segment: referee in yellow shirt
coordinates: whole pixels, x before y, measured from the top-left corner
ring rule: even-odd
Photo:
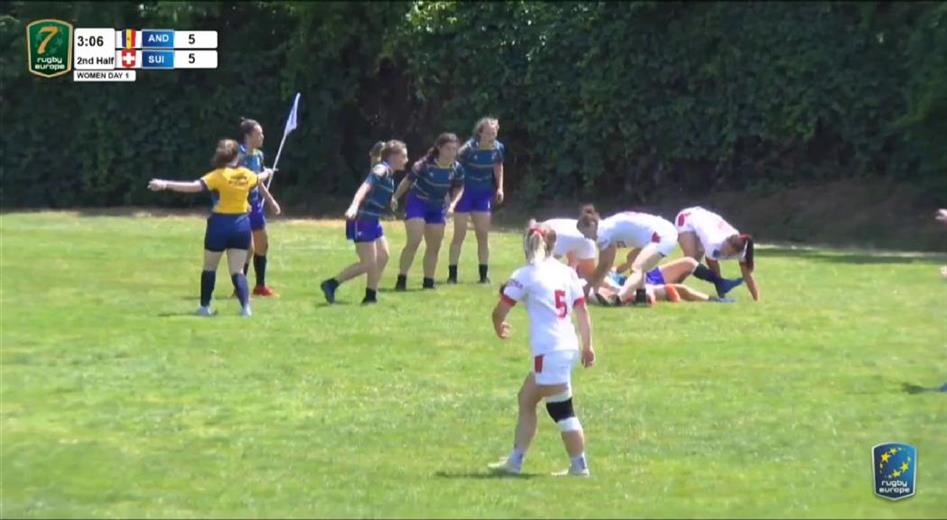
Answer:
[[[273,174],[271,169],[266,169],[258,175],[244,167],[238,167],[239,155],[239,144],[232,139],[219,140],[212,163],[215,168],[198,180],[187,182],[178,182],[152,178],[148,186],[152,191],[169,190],[186,193],[197,193],[207,191],[217,192],[216,202],[207,223],[204,240],[204,260],[201,282],[200,307],[196,314],[211,317],[214,313],[209,307],[215,283],[216,271],[222,254],[226,249],[231,278],[241,305],[241,315],[247,317],[251,315],[247,280],[242,270],[251,242],[248,195],[253,188]]]

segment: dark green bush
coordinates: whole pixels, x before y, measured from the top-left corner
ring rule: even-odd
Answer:
[[[282,157],[277,191],[288,203],[303,202],[317,194],[348,196],[364,175],[370,143],[389,136],[407,140],[413,158],[419,156],[439,132],[449,130],[466,137],[477,117],[489,113],[501,118],[501,138],[507,145],[508,196],[512,202],[531,202],[547,196],[586,197],[596,193],[623,194],[639,201],[658,188],[676,187],[697,193],[720,187],[767,190],[796,183],[882,175],[932,189],[942,201],[947,194],[947,5],[940,3],[743,3],[613,2],[309,3],[74,3],[8,2],[0,10],[0,110],[3,150],[2,205],[51,207],[206,203],[193,198],[153,196],[144,189],[149,177],[193,178],[205,171],[216,138],[234,135],[241,114],[262,121],[268,135],[265,150],[273,160],[293,93],[303,92],[299,126]],[[74,83],[69,76],[46,80],[26,73],[25,24],[46,17],[62,18],[79,27],[214,29],[220,34],[217,71],[140,71],[137,83]]]

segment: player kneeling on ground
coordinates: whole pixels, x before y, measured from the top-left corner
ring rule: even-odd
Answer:
[[[492,314],[496,334],[502,339],[510,338],[511,328],[505,319],[512,307],[519,301],[525,302],[530,322],[530,342],[532,354],[532,371],[526,376],[518,395],[519,413],[512,453],[507,458],[489,466],[494,470],[519,475],[526,454],[537,429],[537,404],[545,398],[548,413],[560,428],[562,439],[571,460],[570,468],[555,475],[589,476],[585,455],[585,440],[581,424],[575,414],[572,401],[571,370],[580,357],[577,334],[570,318],[574,310],[582,339],[581,361],[584,367],[591,367],[595,360],[591,337],[591,319],[584,300],[583,285],[575,271],[552,258],[556,240],[556,233],[546,226],[538,226],[532,220],[524,238],[525,253],[528,264],[515,271],[508,282],[501,287],[501,297]]]

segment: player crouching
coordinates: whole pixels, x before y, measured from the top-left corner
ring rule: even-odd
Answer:
[[[571,370],[580,357],[577,334],[570,318],[574,310],[578,320],[579,331],[582,338],[581,363],[586,367],[593,366],[596,355],[592,347],[590,315],[584,301],[583,286],[575,271],[552,258],[556,240],[555,232],[545,226],[538,226],[532,219],[524,237],[525,256],[528,263],[514,272],[509,280],[501,289],[501,298],[493,311],[492,318],[497,336],[504,340],[511,336],[511,328],[505,319],[512,307],[519,301],[525,302],[530,322],[529,336],[532,354],[532,369],[526,377],[518,394],[519,412],[513,449],[509,456],[489,466],[496,471],[519,475],[526,454],[537,428],[537,404],[545,398],[548,413],[560,428],[562,439],[571,460],[570,468],[554,475],[589,476],[585,453],[585,441],[582,427],[574,412],[571,383]]]

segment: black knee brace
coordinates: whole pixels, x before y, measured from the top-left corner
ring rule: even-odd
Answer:
[[[549,415],[555,422],[559,423],[559,422],[570,418],[575,417],[572,398],[570,396],[567,400],[558,402],[547,402],[546,405],[547,411]]]

